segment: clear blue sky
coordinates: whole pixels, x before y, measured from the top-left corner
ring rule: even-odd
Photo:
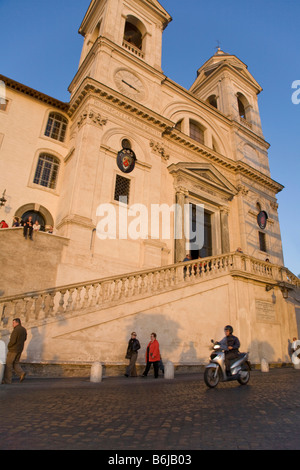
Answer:
[[[300,273],[299,239],[300,231],[299,211],[300,193],[299,177],[300,173],[300,105],[293,104],[291,98],[293,91],[291,87],[293,81],[300,80],[300,62],[299,55],[300,35],[299,30],[300,0],[203,0],[161,0],[161,4],[174,19],[163,34],[163,72],[171,79],[188,89],[195,79],[197,69],[215,53],[218,40],[223,51],[234,54],[247,64],[250,72],[263,88],[263,92],[259,95],[259,105],[265,139],[270,143],[269,158],[272,178],[285,186],[284,190],[278,194],[279,210],[285,265],[296,275]],[[77,32],[90,1],[86,0],[0,0],[1,39],[0,73],[40,91],[63,101],[69,101],[68,86],[77,70],[83,39]]]

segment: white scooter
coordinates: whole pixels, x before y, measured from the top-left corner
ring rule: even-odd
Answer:
[[[213,388],[217,386],[220,381],[224,382],[236,380],[242,385],[246,385],[250,379],[250,375],[251,365],[248,359],[248,353],[240,353],[238,357],[234,359],[230,367],[230,373],[226,373],[225,358],[225,353],[220,344],[211,340],[214,345],[213,347],[213,351],[210,357],[211,358],[210,363],[206,366],[204,374],[204,381],[208,387]]]

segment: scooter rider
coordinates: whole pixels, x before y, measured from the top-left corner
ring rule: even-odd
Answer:
[[[225,335],[225,337],[219,342],[223,350],[224,348],[225,354],[225,360],[226,370],[227,374],[230,373],[230,365],[232,361],[238,357],[239,353],[240,342],[238,338],[232,334],[233,332],[233,327],[230,325],[226,325],[224,329]]]

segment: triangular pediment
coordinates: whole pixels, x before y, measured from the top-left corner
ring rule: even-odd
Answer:
[[[182,162],[177,164],[173,164],[168,167],[169,172],[175,176],[187,181],[193,181],[194,184],[199,185],[199,187],[205,187],[209,190],[215,191],[219,193],[223,193],[227,198],[231,198],[237,194],[237,190],[212,164],[202,163],[185,163]]]

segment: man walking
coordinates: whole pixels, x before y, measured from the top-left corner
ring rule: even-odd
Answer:
[[[7,354],[5,371],[3,383],[6,384],[12,384],[12,369],[20,378],[21,383],[24,379],[26,374],[21,368],[19,363],[22,352],[24,348],[24,344],[27,338],[27,333],[26,329],[22,326],[19,318],[15,318],[13,321],[13,328],[8,346],[8,352]]]

